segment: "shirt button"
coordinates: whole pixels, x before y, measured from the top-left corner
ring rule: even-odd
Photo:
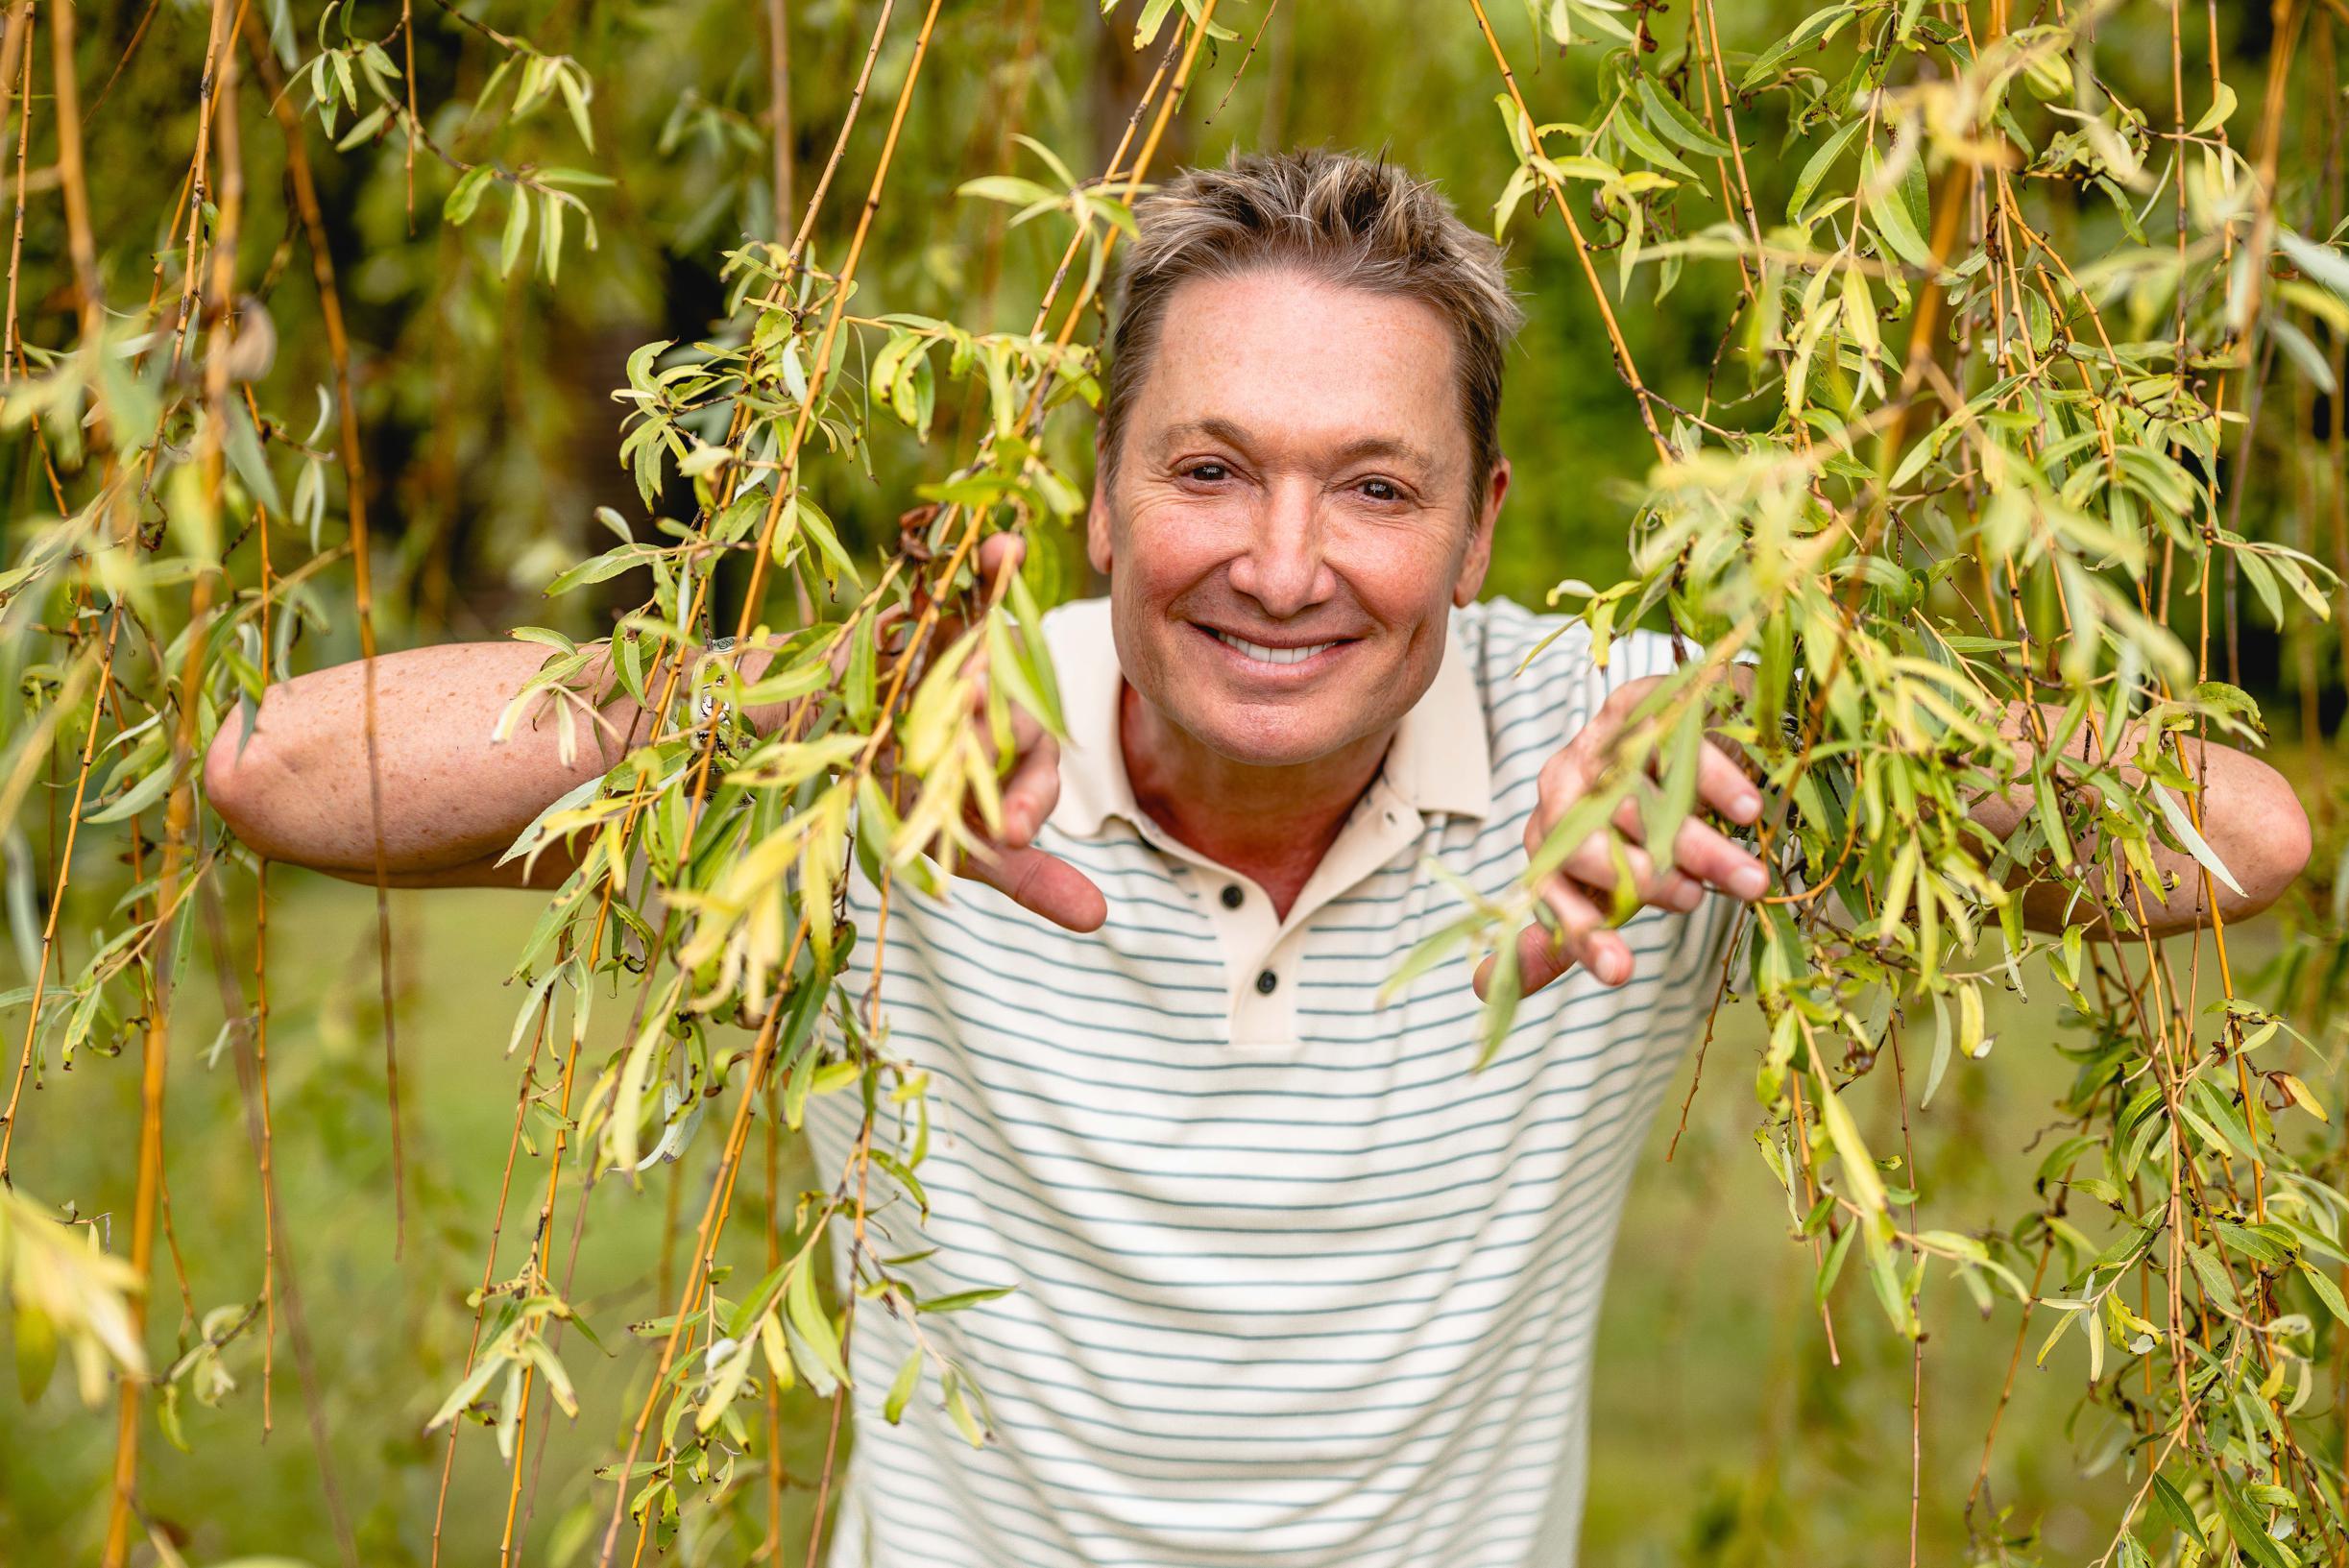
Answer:
[[[1221,899],[1223,904],[1226,908],[1239,909],[1245,902],[1245,893],[1238,884],[1228,884],[1222,890]]]
[[[1259,973],[1255,984],[1259,994],[1270,995],[1274,991],[1278,983],[1278,977],[1274,972],[1269,969]]]

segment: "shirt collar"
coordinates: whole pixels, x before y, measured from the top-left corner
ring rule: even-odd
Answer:
[[[1117,659],[1108,599],[1099,598],[1063,605],[1045,618],[1045,634],[1057,677],[1068,736],[1060,756],[1060,796],[1051,820],[1055,827],[1078,838],[1096,838],[1113,816],[1138,826],[1144,816],[1135,799],[1119,742],[1122,674]],[[1382,770],[1389,788],[1416,810],[1483,818],[1492,807],[1489,749],[1482,702],[1458,624],[1450,624],[1437,676],[1398,727]]]

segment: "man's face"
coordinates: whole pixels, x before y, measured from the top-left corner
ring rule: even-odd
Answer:
[[[1449,608],[1472,600],[1489,564],[1491,522],[1508,482],[1506,464],[1471,495],[1471,445],[1461,411],[1451,332],[1440,315],[1423,303],[1270,270],[1185,282],[1168,299],[1155,357],[1129,408],[1115,475],[1098,480],[1087,532],[1092,562],[1110,578],[1117,652],[1126,680],[1168,719],[1223,759],[1265,767],[1309,763],[1387,733],[1431,685],[1441,658]]]

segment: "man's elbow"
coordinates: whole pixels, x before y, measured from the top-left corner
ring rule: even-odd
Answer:
[[[2274,773],[2270,786],[2271,802],[2253,842],[2246,846],[2246,866],[2235,872],[2244,891],[2240,898],[2222,890],[2222,913],[2232,921],[2259,915],[2282,898],[2304,872],[2313,852],[2313,827],[2309,815],[2286,779]]]
[[[2233,806],[2239,824],[2213,846],[2240,891],[2190,866],[2182,887],[2170,900],[2180,917],[2169,928],[2183,930],[2200,923],[2205,894],[2215,897],[2219,916],[2230,924],[2257,917],[2284,897],[2304,871],[2313,854],[2311,819],[2287,777],[2259,759],[2241,757],[2237,775],[2210,793],[2212,811],[2222,802]]]
[[[271,767],[259,736],[249,731],[249,718],[241,712],[230,714],[219,727],[206,752],[201,770],[204,798],[241,841],[257,848],[263,832],[261,814],[269,794],[264,776]]]

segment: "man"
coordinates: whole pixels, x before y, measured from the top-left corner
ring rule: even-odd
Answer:
[[[1503,354],[1516,319],[1495,249],[1395,168],[1314,152],[1182,174],[1143,205],[1115,345],[1087,542],[1111,594],[1048,617],[1071,735],[1065,755],[1032,735],[1005,790],[1005,833],[951,903],[895,893],[880,995],[888,1052],[932,1074],[928,1224],[890,1215],[925,1291],[1016,1285],[1013,1293],[923,1326],[981,1379],[998,1437],[974,1451],[941,1419],[860,1425],[837,1562],[1019,1564],[1558,1565],[1573,1560],[1598,1293],[1631,1166],[1651,1113],[1709,1001],[1730,913],[1767,886],[1762,863],[1704,820],[1632,859],[1644,910],[1617,929],[1600,917],[1615,874],[1603,844],[1585,845],[1544,894],[1566,934],[1525,936],[1526,1002],[1481,1074],[1478,1001],[1465,965],[1425,975],[1381,1007],[1376,995],[1416,942],[1460,911],[1448,874],[1495,896],[1600,770],[1608,739],[1675,656],[1668,638],[1634,633],[1601,668],[1579,629],[1524,662],[1557,622],[1477,597],[1511,472],[1494,441]],[[411,884],[496,880],[490,862],[545,803],[617,756],[561,763],[551,734],[485,738],[540,651],[486,644],[380,661],[386,843],[395,879]],[[372,861],[355,671],[348,665],[273,690],[243,755],[216,745],[206,771],[213,801],[255,849],[364,880]],[[2264,907],[2307,858],[2307,822],[2285,781],[2251,758],[2211,747],[2212,841],[2246,889],[2230,918]],[[903,1323],[864,1313],[853,1341],[860,1415],[872,1416],[910,1341]],[[1708,753],[1699,793],[1721,820],[1755,823],[1760,795],[1727,756]],[[839,1097],[811,1105],[811,1133],[827,1169],[844,1160],[860,1115]],[[2153,909],[2166,927],[2194,919],[2192,890]],[[2162,851],[2163,869],[2197,890],[2198,867]],[[869,930],[879,901],[860,883],[851,907]],[[2002,832],[2017,813],[1993,800],[1978,814]]]

